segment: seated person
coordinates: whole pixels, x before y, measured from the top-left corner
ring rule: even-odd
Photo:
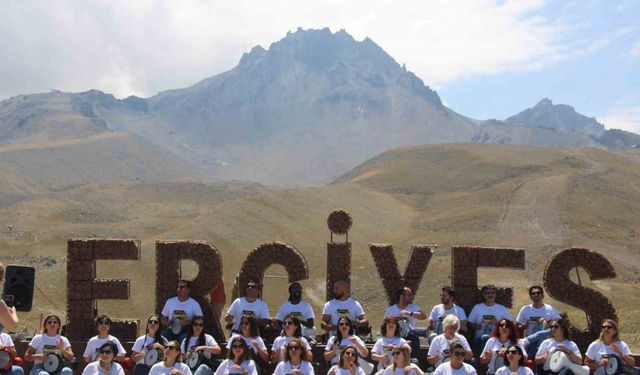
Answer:
[[[165,329],[162,334],[168,341],[175,340],[182,342],[186,336],[187,331],[191,324],[191,319],[195,316],[202,316],[203,314],[199,303],[189,296],[190,290],[190,282],[186,280],[179,280],[177,287],[177,296],[168,299],[165,304],[161,312],[162,318],[162,324]]]

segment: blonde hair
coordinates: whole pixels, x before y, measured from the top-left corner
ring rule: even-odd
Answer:
[[[612,319],[604,319],[601,324],[603,324],[607,323],[613,326],[615,330],[613,338],[613,341],[618,341],[619,339],[619,334],[618,325],[616,321]],[[599,341],[603,341],[604,331],[605,330],[601,330],[599,337]]]
[[[455,332],[457,333],[460,328],[460,321],[458,317],[452,314],[446,315],[442,322],[443,329],[445,329],[449,327],[455,327]]]

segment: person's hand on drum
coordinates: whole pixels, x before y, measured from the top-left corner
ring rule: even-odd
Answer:
[[[152,348],[158,350],[163,350],[164,348],[159,342],[155,342],[157,343],[152,344]]]
[[[608,363],[608,358],[606,357],[602,357],[598,363],[599,366],[606,366]]]
[[[205,346],[197,346],[193,348],[193,351],[198,352],[204,351],[208,348]]]
[[[615,342],[612,342],[610,345],[611,349],[622,358],[625,357],[625,354]]]
[[[505,356],[505,354],[507,350],[507,348],[502,348],[498,350],[496,354],[498,355],[496,356]]]
[[[175,368],[172,368],[169,373],[169,375],[186,375],[183,372]]]
[[[570,350],[563,344],[558,344],[556,348],[556,350],[564,352],[565,354],[569,354],[570,352]]]
[[[304,373],[299,369],[290,369],[292,370],[288,373],[291,375],[304,375]]]
[[[60,340],[57,341],[56,345],[56,349],[61,352],[64,351],[64,341],[61,337]]]

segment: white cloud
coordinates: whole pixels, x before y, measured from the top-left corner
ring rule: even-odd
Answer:
[[[640,57],[640,41],[639,39],[631,49],[630,54],[633,57]]]
[[[612,110],[607,114],[602,116],[598,116],[598,121],[604,124],[607,129],[620,129],[640,134],[640,107],[634,107],[630,106],[628,107],[619,107]]]
[[[297,27],[314,28],[330,27],[334,31],[344,28],[359,41],[368,35],[397,60],[433,86],[470,75],[544,67],[562,59],[565,53],[560,41],[563,27],[535,14],[545,3],[541,0],[414,1],[397,2],[386,0],[329,0],[312,2],[295,0],[264,1],[236,0],[219,1],[185,0],[140,1],[118,0],[99,2],[64,0],[38,1],[8,1],[0,15],[0,83],[0,98],[56,88],[65,91],[77,91],[95,88],[123,97],[132,94],[147,96],[165,89],[184,87],[233,67],[245,51],[258,44],[266,47]]]

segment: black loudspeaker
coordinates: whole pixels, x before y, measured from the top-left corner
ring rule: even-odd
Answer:
[[[5,272],[5,281],[3,295],[14,295],[14,306],[17,311],[30,311],[32,307],[34,287],[35,269],[32,267],[12,265],[7,265]]]

